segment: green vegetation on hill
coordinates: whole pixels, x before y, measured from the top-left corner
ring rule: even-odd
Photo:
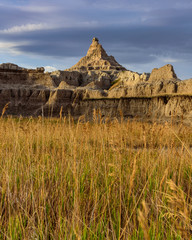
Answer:
[[[111,121],[103,123],[96,114],[94,123],[81,121],[75,124],[72,119],[61,118],[57,119],[24,119],[0,118],[0,125],[0,239],[140,239],[191,239],[192,206],[191,202],[192,190],[192,155],[190,149],[192,145],[192,129],[181,124],[176,126],[167,124],[161,125],[144,123],[133,121]]]
[[[118,86],[120,86],[118,85],[122,82],[121,81],[120,79],[117,79],[113,81],[109,90],[111,90]]]

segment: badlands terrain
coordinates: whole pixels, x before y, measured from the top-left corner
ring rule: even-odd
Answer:
[[[130,240],[160,240],[191,239],[192,227],[192,151],[192,129],[189,125],[192,108],[192,98],[191,91],[192,80],[179,80],[172,66],[168,64],[159,69],[155,69],[149,74],[145,73],[141,74],[127,70],[122,66],[118,64],[114,57],[108,55],[99,43],[98,39],[94,38],[86,56],[70,69],[48,73],[44,73],[44,68],[30,69],[25,69],[13,64],[8,63],[0,65],[0,107],[2,111],[0,121],[0,239],[27,240],[42,239],[81,240]],[[130,120],[130,118],[149,120],[145,121]],[[25,118],[21,116],[35,116]],[[173,120],[178,121],[175,125]],[[157,119],[163,123],[158,123]]]
[[[108,56],[97,38],[94,38],[89,48],[86,56],[81,59],[77,64],[66,70],[47,73],[44,72],[44,68],[30,69],[26,69],[10,63],[4,63],[0,65],[0,107],[2,110],[7,103],[6,114],[10,115],[35,116],[59,116],[60,113],[64,116],[71,114],[75,119],[83,115],[88,119],[91,119],[94,110],[99,110],[102,117],[107,118],[113,118],[122,115],[126,118],[129,117],[136,117],[145,119],[167,119],[171,118],[189,120],[192,115],[192,79],[182,80],[178,79],[172,65],[168,64],[158,69],[153,69],[151,73],[145,73],[141,74],[127,70],[117,62],[113,56]]]

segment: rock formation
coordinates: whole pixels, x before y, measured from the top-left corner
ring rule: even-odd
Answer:
[[[141,74],[127,70],[118,63],[112,56],[108,56],[98,40],[94,38],[86,56],[81,59],[76,65],[64,71],[57,71],[50,73],[44,73],[44,68],[30,69],[26,69],[10,63],[5,63],[0,65],[0,112],[7,103],[9,104],[6,114],[11,115],[36,116],[40,115],[47,116],[58,116],[61,109],[64,116],[70,114],[75,118],[85,115],[87,119],[91,119],[94,109],[99,109],[102,117],[116,117],[120,116],[120,112],[125,117],[139,117],[143,119],[150,119],[154,118],[167,119],[175,117],[187,120],[192,118],[192,79],[180,81],[174,71],[173,66],[169,64],[157,69],[153,69],[151,74],[145,73]]]
[[[166,80],[177,79],[177,77],[174,70],[172,65],[168,64],[158,69],[156,68],[153,69],[150,75],[149,80],[149,81],[153,82],[155,81]]]
[[[89,48],[86,56],[80,59],[80,61],[69,69],[67,70],[71,71],[76,70],[76,71],[80,71],[107,70],[119,70],[117,71],[123,70],[127,70],[119,64],[115,59],[113,56],[108,56],[106,52],[103,48],[98,39],[97,38],[93,38],[92,43]]]
[[[9,63],[4,63],[0,64],[0,69],[9,70],[22,70],[22,68],[15,64]]]
[[[12,85],[25,86],[31,86],[35,87],[36,86],[44,88],[45,87],[54,87],[56,86],[54,82],[49,73],[44,73],[44,68],[30,69],[28,69],[22,68],[14,64],[8,63],[4,63],[0,65],[0,87],[9,88],[11,84]]]

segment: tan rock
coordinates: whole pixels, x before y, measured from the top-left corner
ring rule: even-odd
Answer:
[[[119,87],[120,85],[125,87],[127,86],[131,86],[148,81],[149,76],[150,75],[145,73],[141,74],[137,73],[138,72],[126,71],[122,71],[118,73],[115,76],[114,82],[115,81],[119,80]]]
[[[188,80],[181,81],[177,84],[178,86],[177,85],[177,90],[178,94],[188,94],[192,95],[192,79],[186,79]]]
[[[51,73],[51,76],[56,85],[59,86],[59,84],[63,81],[67,83],[69,85],[76,86],[77,88],[80,84],[81,85],[82,80],[82,76],[80,72],[76,71],[56,71]]]
[[[158,69],[156,68],[153,69],[150,75],[149,80],[150,81],[168,80],[173,79],[177,79],[177,77],[174,71],[174,69],[172,65],[168,64]]]
[[[107,96],[107,93],[106,92],[101,90],[99,92],[98,89],[84,89],[86,90],[81,93],[83,93],[82,95],[82,99],[101,99]]]
[[[1,64],[0,67],[0,86],[2,85],[7,87],[8,88],[12,87],[9,85],[20,86],[33,86],[50,87],[54,87],[56,86],[49,73],[44,73],[44,68],[30,69],[25,69],[17,66],[17,65],[11,63],[7,63],[5,64]]]
[[[39,115],[48,116],[59,116],[62,108],[62,114],[67,115],[70,113],[75,119],[84,114],[91,120],[94,109],[101,110],[102,117],[118,117],[120,112],[126,117],[133,117],[140,116],[142,119],[159,117],[162,118],[169,118],[173,116],[179,117],[192,118],[192,79],[181,81],[177,78],[172,65],[167,65],[158,69],[153,69],[151,75],[145,73],[141,74],[126,70],[120,65],[116,61],[112,56],[108,56],[104,49],[99,43],[98,39],[94,38],[86,56],[80,60],[77,64],[67,71],[57,71],[50,73],[44,73],[44,68],[30,69],[24,69],[14,64],[8,63],[0,65],[0,109],[2,110],[6,103],[10,103],[6,113],[16,115],[35,116]]]
[[[45,69],[44,67],[39,67],[35,69],[37,70],[35,71],[39,72],[44,73]]]
[[[80,61],[69,69],[67,70],[76,70],[80,71],[99,70],[127,70],[119,64],[115,59],[113,56],[108,56],[106,52],[103,48],[101,44],[99,44],[99,40],[97,38],[93,38],[92,44],[91,44],[86,56],[80,59]]]
[[[0,64],[0,69],[9,70],[22,70],[22,68],[15,64],[11,63],[2,63],[4,64]]]
[[[90,71],[82,73],[82,82],[81,86],[88,86],[86,87],[92,86],[91,83],[92,83],[96,86],[102,89],[109,89],[111,85],[111,75],[109,73],[102,71]]]
[[[75,89],[76,87],[68,84],[64,81],[61,81],[58,87],[56,88],[59,89]]]

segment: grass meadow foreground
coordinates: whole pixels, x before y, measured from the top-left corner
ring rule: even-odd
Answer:
[[[80,121],[76,123],[67,118],[53,119],[34,118],[26,119],[0,118],[0,239],[140,239],[192,239],[192,154],[191,150],[192,144],[192,129],[181,124],[177,125],[149,123],[143,123],[135,121],[114,121],[102,123],[96,120],[92,123]]]

